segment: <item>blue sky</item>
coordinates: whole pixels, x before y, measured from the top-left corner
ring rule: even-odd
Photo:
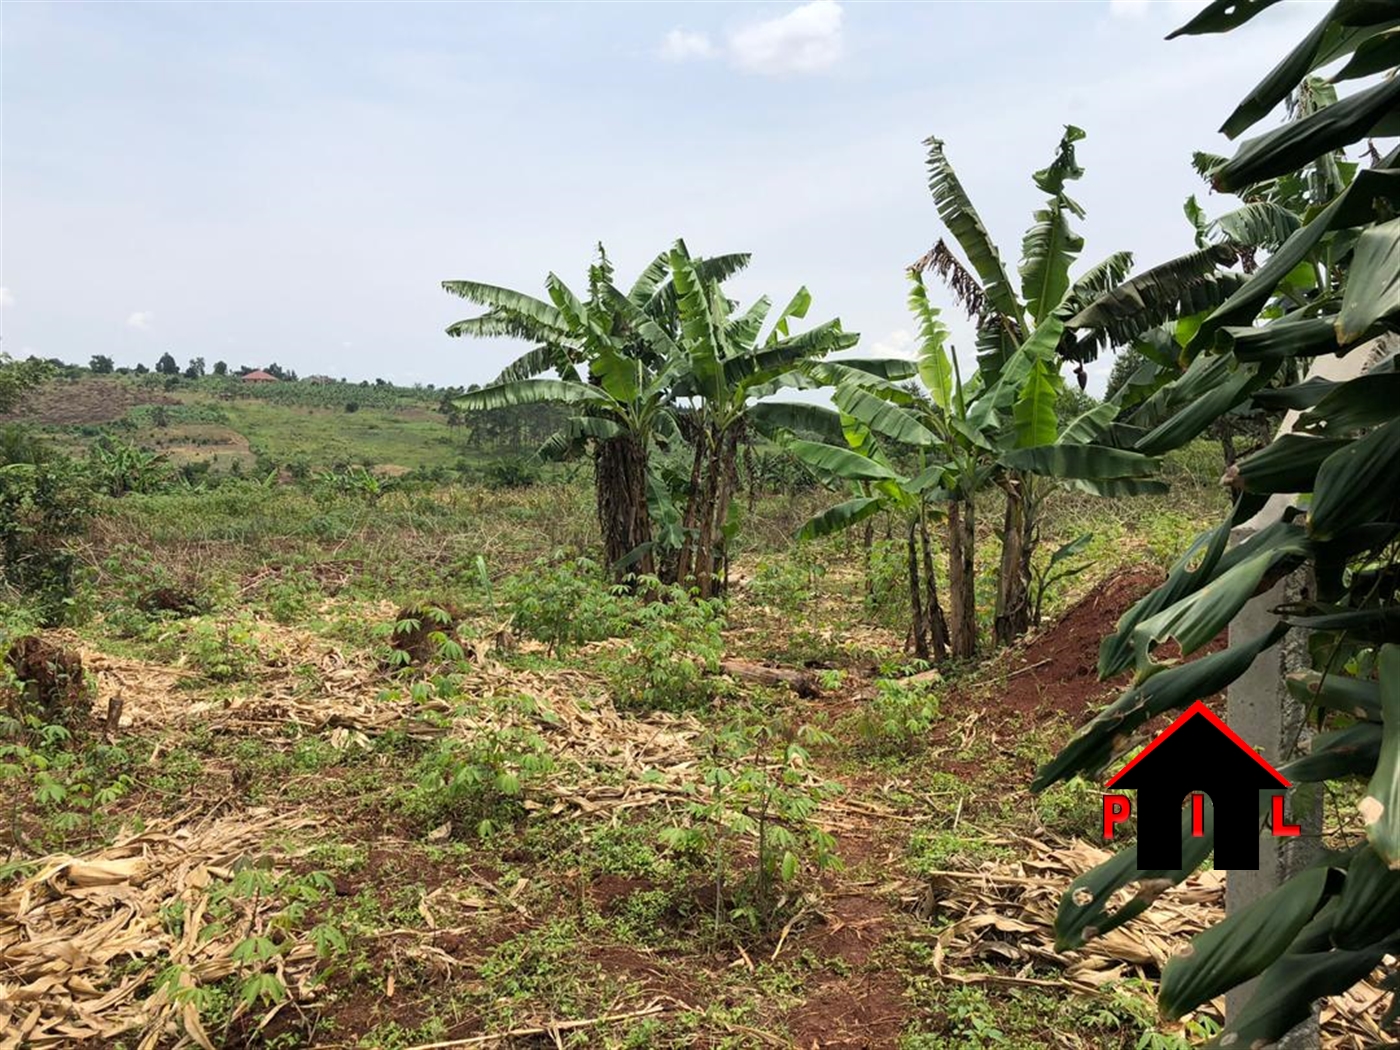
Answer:
[[[1161,39],[1200,2],[809,3],[657,4],[9,3],[3,6],[3,348],[9,353],[151,364],[161,353],[362,378],[453,384],[488,380],[518,347],[448,339],[443,326],[474,311],[439,290],[443,278],[473,278],[539,292],[548,270],[577,281],[601,239],[625,279],[679,235],[698,253],[751,250],[754,264],[732,286],[745,301],[765,292],[780,300],[803,282],[815,293],[813,320],[839,315],[868,351],[900,351],[910,339],[902,270],[942,233],[924,182],[922,138],[939,135],[1009,263],[1040,199],[1029,174],[1047,162],[1066,122],[1085,128],[1076,198],[1087,208],[1085,265],[1123,248],[1145,266],[1191,247],[1180,204],[1193,191],[1217,211],[1188,165],[1192,148],[1231,152],[1216,129],[1237,100],[1306,29],[1323,4],[1286,3],[1225,38]],[[966,356],[972,339],[952,308],[947,310]]]

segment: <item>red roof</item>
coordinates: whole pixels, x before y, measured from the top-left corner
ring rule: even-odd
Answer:
[[[243,381],[277,381],[277,377],[263,370],[255,370],[242,375]]]
[[[1284,788],[1290,787],[1291,783],[1242,739],[1199,699],[1194,703],[1164,731],[1160,734],[1137,756],[1107,782],[1107,787],[1113,787],[1122,777],[1162,744],[1186,723],[1197,717],[1202,717],[1216,729],[1220,731],[1243,752],[1247,755]]]

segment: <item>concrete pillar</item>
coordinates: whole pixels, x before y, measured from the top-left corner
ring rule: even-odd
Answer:
[[[1306,708],[1292,699],[1284,687],[1284,674],[1307,667],[1306,635],[1295,631],[1257,657],[1250,669],[1228,688],[1227,723],[1277,767],[1298,751],[1306,752],[1310,736],[1305,723]],[[1289,793],[1289,817],[1304,829],[1300,837],[1279,839],[1265,832],[1259,844],[1260,867],[1257,871],[1231,870],[1227,873],[1226,912],[1235,912],[1271,891],[1321,853],[1322,792],[1317,785],[1301,785]],[[1271,612],[1281,604],[1302,597],[1307,585],[1300,572],[1249,602],[1230,625],[1230,644],[1251,640],[1268,631],[1278,618]],[[1320,1044],[1316,1014],[1275,1044],[1281,1050],[1316,1050]],[[1239,1010],[1253,993],[1253,980],[1226,994],[1227,1017]],[[1231,537],[1237,542],[1246,538],[1243,526]]]

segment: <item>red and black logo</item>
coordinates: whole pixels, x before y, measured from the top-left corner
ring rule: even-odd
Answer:
[[[1270,828],[1275,837],[1298,836],[1302,828],[1286,823],[1283,791],[1292,785],[1218,717],[1198,700],[1106,783],[1108,788],[1137,789],[1138,867],[1143,870],[1178,870],[1182,865],[1181,812],[1188,795],[1191,803],[1191,833],[1198,838],[1206,834],[1204,796],[1209,796],[1213,810],[1214,864],[1218,869],[1259,869],[1259,793],[1272,790]],[[1115,826],[1131,816],[1131,800],[1122,793],[1109,793],[1103,798],[1103,832],[1105,840],[1113,840]]]

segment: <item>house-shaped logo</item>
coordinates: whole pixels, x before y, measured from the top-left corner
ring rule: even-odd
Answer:
[[[1278,792],[1271,801],[1272,833],[1276,836],[1299,835],[1301,828],[1285,823],[1282,792],[1291,784],[1202,702],[1195,702],[1147,747],[1106,783],[1108,789],[1136,789],[1138,809],[1138,867],[1143,870],[1176,870],[1182,866],[1182,808],[1191,795],[1193,836],[1204,836],[1204,793],[1211,799],[1214,818],[1214,866],[1220,868],[1256,870],[1259,866],[1260,792]],[[1105,794],[1103,802],[1104,838],[1111,841],[1114,825],[1128,819],[1132,806],[1126,794]]]

